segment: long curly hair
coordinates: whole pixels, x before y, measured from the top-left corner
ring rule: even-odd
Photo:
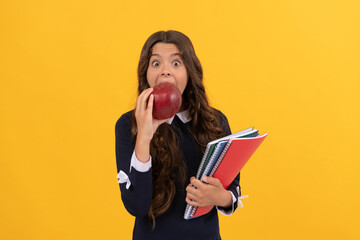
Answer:
[[[183,61],[188,75],[188,83],[182,95],[182,109],[188,109],[192,119],[190,123],[190,129],[201,150],[204,151],[208,142],[223,136],[224,132],[220,125],[220,117],[216,111],[210,107],[208,101],[203,83],[203,71],[199,60],[196,55],[191,40],[181,32],[169,30],[171,31],[160,31],[153,34],[146,41],[142,49],[138,66],[138,94],[150,87],[146,77],[153,46],[157,43],[168,43],[176,45]],[[152,157],[153,185],[153,194],[152,203],[148,215],[153,223],[153,229],[155,226],[155,218],[165,212],[170,206],[175,195],[177,186],[184,191],[186,182],[188,178],[186,166],[181,152],[179,148],[179,143],[174,130],[170,125],[165,123],[160,125],[154,134],[150,144],[150,153]],[[135,114],[132,115],[132,137],[136,140],[137,128]]]

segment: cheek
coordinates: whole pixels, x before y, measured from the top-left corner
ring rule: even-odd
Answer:
[[[155,85],[156,78],[154,76],[155,74],[151,71],[148,70],[147,72],[147,76],[145,77],[147,77],[147,81],[150,87],[156,86]]]
[[[181,88],[182,93],[183,93],[187,85],[188,81],[188,75],[185,73],[182,78],[181,86],[182,90]]]
[[[182,95],[187,85],[187,79],[185,78],[180,82],[178,82],[177,86],[181,93]]]

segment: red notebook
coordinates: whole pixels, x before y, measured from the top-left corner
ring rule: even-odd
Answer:
[[[267,135],[267,133],[260,136],[245,138],[235,138],[229,139],[223,151],[216,162],[212,170],[209,175],[220,180],[224,188],[227,189],[231,183],[253,154],[263,141]],[[205,207],[200,207],[194,208],[194,213],[190,215],[190,218],[194,218],[208,213],[215,206],[207,206]]]

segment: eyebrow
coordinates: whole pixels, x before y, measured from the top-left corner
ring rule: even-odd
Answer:
[[[176,56],[180,56],[181,58],[181,54],[179,53],[173,53],[175,54],[171,54],[170,57]],[[162,57],[158,54],[151,54],[151,56],[149,57],[155,56],[160,57],[160,58]]]

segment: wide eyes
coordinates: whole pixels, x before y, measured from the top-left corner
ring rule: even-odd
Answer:
[[[180,66],[181,65],[180,61],[175,60],[172,65],[175,66]]]
[[[153,61],[152,64],[152,66],[156,66],[155,67],[160,65],[161,64],[157,61]]]
[[[174,60],[172,63],[173,66],[177,67],[181,65],[181,62],[177,60]],[[153,60],[152,64],[151,62],[152,66],[156,67],[160,66],[160,62],[155,60],[154,62]]]

